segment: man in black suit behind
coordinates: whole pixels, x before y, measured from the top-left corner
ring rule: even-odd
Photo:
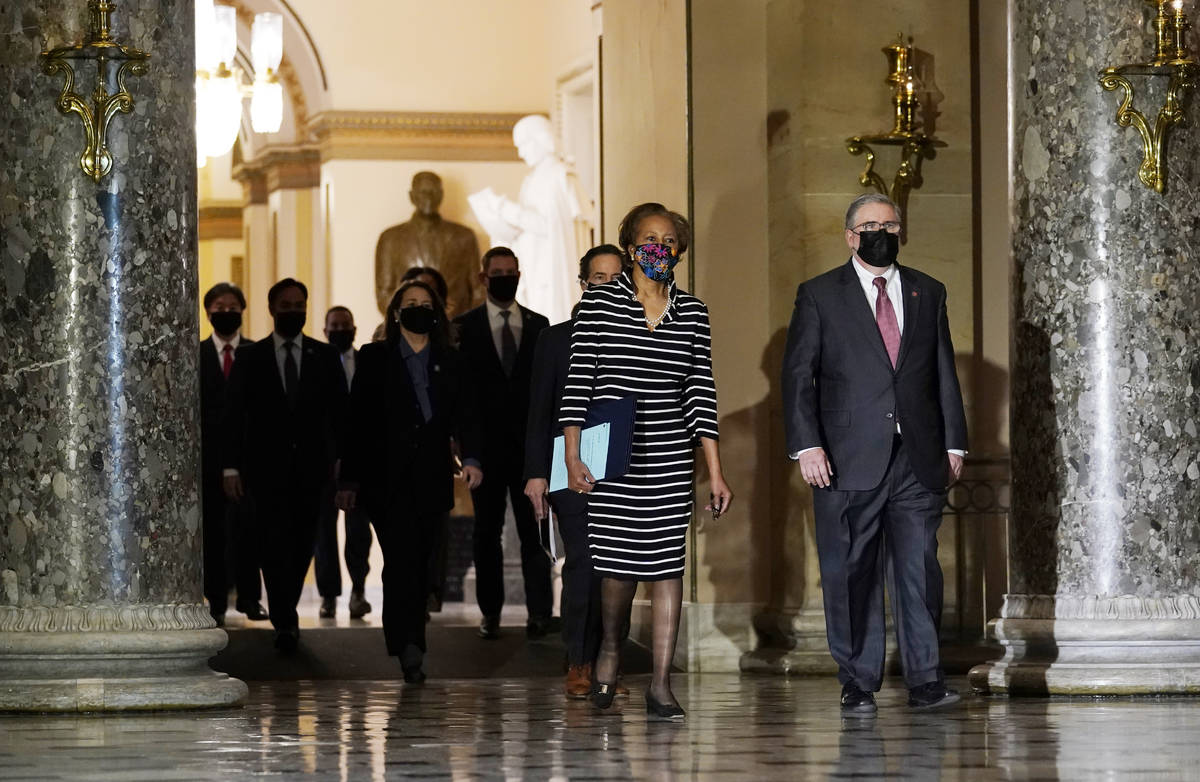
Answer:
[[[204,590],[212,614],[219,627],[224,625],[231,562],[237,597],[236,608],[252,620],[264,620],[268,617],[260,602],[261,590],[256,540],[253,531],[253,512],[248,501],[237,503],[227,502],[222,489],[221,426],[226,400],[227,383],[239,346],[253,343],[239,333],[246,304],[243,292],[235,285],[224,281],[212,287],[204,296],[203,305],[213,330],[212,336],[200,342],[201,406],[201,446],[203,502],[204,562]]]
[[[829,645],[843,685],[841,705],[846,712],[875,713],[873,693],[880,688],[884,661],[883,575],[886,571],[910,706],[929,709],[958,701],[958,694],[945,687],[938,646],[943,586],[936,537],[948,484],[959,478],[966,447],[966,424],[947,320],[945,286],[919,271],[897,265],[900,220],[898,208],[883,195],[869,194],[854,200],[846,215],[845,238],[854,255],[847,264],[800,284],[789,331],[782,378],[788,456],[799,461],[804,479],[814,487],[814,511]]]
[[[344,425],[348,392],[336,348],[303,335],[308,293],[304,284],[288,277],[272,286],[267,297],[275,328],[271,336],[240,350],[231,375],[225,428],[224,481],[226,496],[236,501],[246,492],[253,498],[263,542],[260,549],[272,623],[276,630],[276,648],[285,653],[296,649],[299,634],[297,606],[313,552],[322,491],[331,481]]]
[[[483,483],[471,492],[475,511],[474,553],[477,581],[477,600],[483,615],[479,634],[486,639],[497,638],[504,595],[502,536],[507,500],[511,500],[521,544],[522,569],[528,614],[527,635],[540,638],[550,629],[552,598],[549,561],[542,549],[532,506],[523,492],[524,446],[534,350],[540,332],[550,324],[545,317],[517,304],[515,298],[520,275],[518,259],[508,247],[493,247],[484,254],[480,277],[487,289],[486,303],[456,318],[461,352],[480,402]]]
[[[565,551],[562,606],[563,638],[567,648],[568,669],[564,688],[567,698],[584,699],[591,690],[592,671],[601,640],[600,583],[592,568],[587,525],[587,496],[563,490],[548,494],[554,438],[562,434],[558,414],[569,369],[572,320],[550,326],[541,332],[535,351],[525,450],[525,493],[532,503],[538,519],[546,518],[551,504],[557,517]],[[624,254],[616,246],[609,244],[591,248],[580,261],[579,285],[583,290],[615,280],[622,273]]]

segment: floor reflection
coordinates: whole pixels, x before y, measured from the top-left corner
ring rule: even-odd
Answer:
[[[0,780],[221,780],[268,776],[274,779],[383,780],[414,778],[461,780],[635,779],[656,782],[703,779],[914,779],[927,780],[1190,779],[1200,770],[1200,711],[1190,699],[1020,700],[969,698],[961,708],[943,713],[913,714],[904,706],[905,694],[899,687],[881,692],[877,718],[842,718],[837,708],[838,683],[825,679],[745,678],[709,675],[678,678],[678,694],[690,713],[686,725],[646,723],[639,679],[631,677],[632,697],[608,714],[596,714],[588,704],[562,700],[557,679],[441,681],[417,689],[393,682],[312,682],[255,684],[246,709],[225,712],[72,717],[0,716]]]

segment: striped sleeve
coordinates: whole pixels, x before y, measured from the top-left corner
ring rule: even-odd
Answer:
[[[719,439],[715,384],[712,370],[710,325],[707,307],[698,301],[698,310],[690,370],[684,382],[682,404],[688,432],[695,443],[701,438]]]
[[[597,353],[599,346],[599,327],[603,318],[602,308],[592,292],[588,291],[584,294],[572,328],[569,367],[559,412],[559,424],[564,428],[574,426],[583,427],[594,394],[597,365]]]

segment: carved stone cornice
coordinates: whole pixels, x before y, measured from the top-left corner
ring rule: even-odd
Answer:
[[[200,241],[223,239],[241,239],[243,235],[242,205],[238,204],[215,203],[201,205],[198,210],[198,237]]]
[[[526,114],[496,113],[372,112],[356,111],[328,111],[316,115],[309,122],[307,134],[316,140],[323,160],[344,159],[399,160],[405,159],[519,161],[512,139],[512,127]]]
[[[1074,620],[1200,620],[1200,595],[1179,595],[1164,597],[1119,596],[1113,597],[1056,595],[1030,595],[1010,594],[1005,596],[1000,619]]]
[[[200,604],[174,604],[103,606],[21,607],[0,606],[0,633],[25,633],[124,632],[198,630],[215,628],[216,624],[207,608]]]
[[[232,177],[243,184],[245,205],[266,203],[268,194],[283,189],[307,189],[319,187],[320,181],[321,153],[315,148],[308,146],[293,147],[268,147],[254,160],[249,161],[233,160]]]

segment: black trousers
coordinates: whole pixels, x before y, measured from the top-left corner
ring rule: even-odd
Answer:
[[[320,514],[322,487],[310,488],[307,482],[298,478],[285,486],[251,487],[258,514],[262,567],[272,625],[278,630],[297,629],[299,624],[297,608],[307,571],[312,560],[318,520]]]
[[[816,533],[829,646],[843,684],[853,681],[866,692],[879,690],[883,674],[885,645],[883,583],[886,572],[897,638],[907,686],[912,687],[942,679],[938,641],[943,599],[943,577],[937,558],[937,534],[946,495],[944,490],[936,491],[924,487],[913,475],[902,439],[897,436],[889,466],[881,485],[869,491],[814,490]]]
[[[399,657],[410,644],[426,652],[426,612],[428,592],[430,553],[447,519],[447,513],[415,513],[402,506],[397,506],[372,519],[383,556],[384,563],[382,572],[383,596],[382,619],[388,655]]]
[[[549,560],[541,546],[539,529],[531,504],[525,495],[520,460],[495,460],[484,464],[484,482],[471,492],[475,511],[474,542],[474,558],[477,580],[477,601],[484,616],[499,616],[505,600],[502,538],[507,498],[511,499],[521,546],[522,569],[528,614],[530,618],[549,619],[552,611],[551,569]]]
[[[334,503],[336,484],[330,483],[323,492],[314,553],[315,577],[319,594],[323,598],[336,598],[342,594],[341,568],[337,548],[337,525],[339,512]],[[364,509],[356,508],[345,513],[345,540],[344,555],[352,592],[363,592],[369,571],[369,557],[372,540],[370,521]]]
[[[247,496],[239,503],[228,502],[224,496],[221,476],[205,475],[203,493],[204,594],[214,613],[224,613],[228,607],[228,591],[231,584],[236,588],[238,609],[258,603],[261,599],[261,582],[259,568],[258,545],[252,501]]]
[[[566,511],[560,503],[552,501],[565,551],[565,560],[562,573],[563,587],[561,603],[562,631],[569,665],[594,664],[603,637],[600,590],[601,579],[594,573],[589,547],[586,510],[579,512]]]

